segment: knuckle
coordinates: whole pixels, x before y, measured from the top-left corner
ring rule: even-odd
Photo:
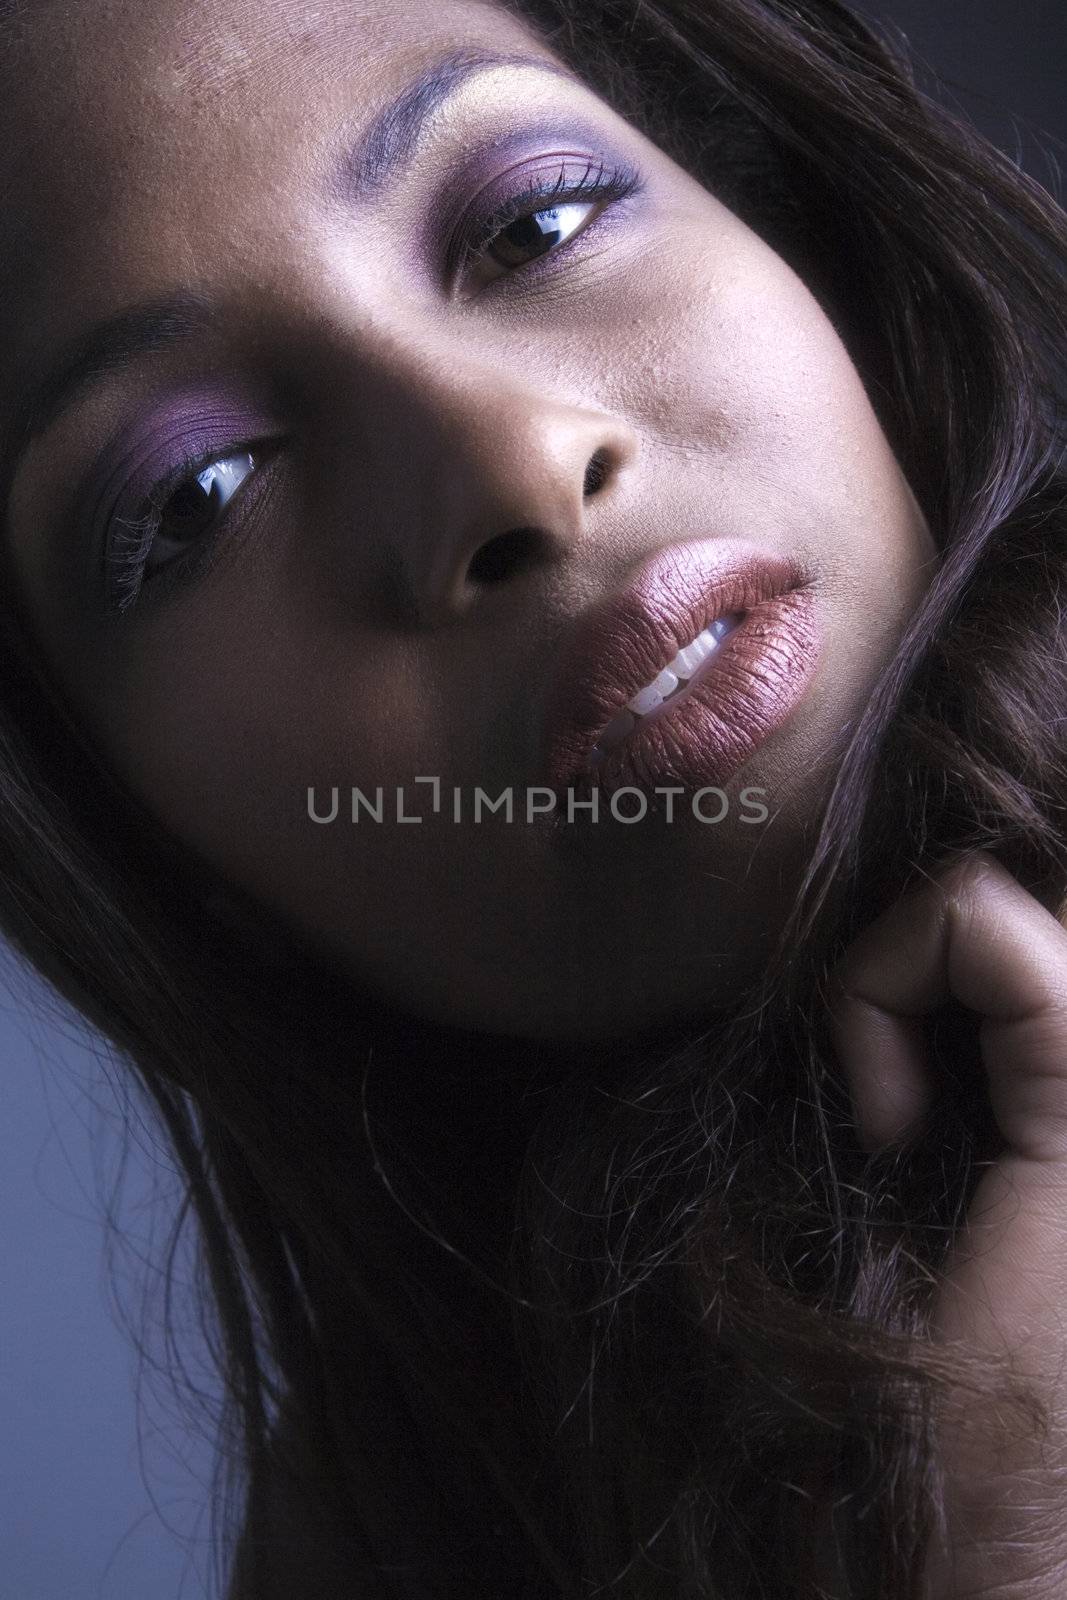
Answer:
[[[965,900],[986,892],[995,887],[1003,886],[1011,876],[1003,865],[989,851],[981,850],[971,852],[953,862],[939,875],[938,882],[943,891],[955,898]]]
[[[988,936],[995,936],[995,929],[1020,913],[1026,892],[1011,872],[988,851],[977,851],[955,861],[934,879],[937,912],[944,919],[951,919],[965,938],[983,927]]]

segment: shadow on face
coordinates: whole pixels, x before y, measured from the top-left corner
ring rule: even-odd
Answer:
[[[603,1035],[722,1002],[762,960],[788,901],[844,741],[934,569],[934,542],[842,341],[807,285],[753,230],[583,83],[517,16],[487,4],[325,5],[103,5],[47,6],[14,24],[3,165],[13,224],[4,262],[5,428],[34,425],[9,481],[5,538],[19,596],[54,678],[122,779],[183,840],[244,890],[295,920],[358,978],[427,1017],[537,1036]],[[719,565],[790,569],[807,607],[803,671],[788,662],[765,595],[745,592],[746,627],[633,741],[600,798],[635,787],[638,799],[571,820],[543,809],[544,784],[560,718],[624,705],[702,631],[680,574],[700,551],[708,594]],[[768,682],[801,674],[782,714],[763,716]],[[592,656],[575,646],[596,615],[608,617]],[[725,797],[691,804],[702,772]],[[572,702],[561,664],[577,660]]]

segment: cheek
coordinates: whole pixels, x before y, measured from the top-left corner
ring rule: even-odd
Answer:
[[[647,251],[634,262],[629,278],[634,294],[621,312],[616,304],[612,326],[626,331],[620,347],[625,353],[611,401],[671,445],[718,447],[733,473],[742,464],[769,482],[786,475],[801,495],[832,496],[837,489],[852,493],[858,472],[895,483],[899,473],[856,368],[828,316],[799,276],[756,234],[696,184],[673,208],[669,220],[651,234]]]
[[[316,828],[308,817],[308,789],[317,788],[322,810],[332,787],[390,788],[424,769],[437,726],[432,697],[418,690],[408,675],[390,672],[388,654],[349,632],[311,637],[296,633],[282,607],[248,603],[224,584],[206,607],[186,607],[183,622],[140,645],[136,667],[106,699],[99,735],[123,778],[173,832],[218,866],[248,882],[272,882],[316,858],[332,830]]]
[[[877,417],[859,372],[829,317],[797,273],[737,219],[704,193],[695,211],[683,217],[668,271],[659,273],[655,301],[628,325],[637,328],[628,345],[629,384],[620,401],[676,453],[679,483],[694,466],[714,502],[717,525],[727,531],[773,538],[810,555],[831,583],[846,588],[858,583],[878,610],[895,619],[927,580],[936,549],[925,519]]]
[[[399,1002],[442,1003],[436,972],[459,985],[475,1011],[490,998],[479,989],[484,974],[537,966],[545,958],[540,917],[546,897],[544,865],[531,857],[533,829],[453,824],[449,778],[442,779],[437,813],[431,788],[413,785],[413,774],[448,775],[448,738],[433,752],[439,724],[416,692],[401,705],[378,688],[381,673],[325,664],[310,640],[301,659],[274,650],[268,659],[218,647],[203,667],[165,665],[152,651],[143,656],[138,688],[116,703],[104,736],[126,780],[173,832],[226,877],[297,924],[350,964],[358,979]],[[381,809],[377,821],[364,804],[353,818],[352,787]]]

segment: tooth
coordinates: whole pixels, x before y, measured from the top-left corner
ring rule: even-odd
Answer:
[[[669,665],[669,670],[673,671],[679,678],[687,678],[692,677],[706,656],[707,652],[700,651],[693,642],[680,650],[674,659]]]
[[[645,715],[663,703],[664,696],[652,685],[648,685],[637,693],[627,704],[628,708],[641,715]]]
[[[624,708],[603,731],[592,753],[593,764],[600,762],[609,749],[632,732],[637,717],[646,715],[661,705],[678,687],[680,681],[691,679],[703,663],[714,651],[723,637],[731,632],[741,618],[742,613],[735,613],[717,619],[680,650],[655,679],[634,695]]]

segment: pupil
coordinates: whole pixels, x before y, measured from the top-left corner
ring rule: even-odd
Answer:
[[[534,215],[518,219],[507,231],[512,237],[511,242],[520,250],[538,249],[542,252],[558,241],[561,231],[558,225],[558,211],[553,209],[540,212]],[[546,224],[542,225],[541,218],[546,219]]]
[[[171,496],[164,511],[163,526],[168,529],[176,522],[178,534],[187,533],[196,527],[198,520],[209,516],[215,511],[219,497],[217,481],[213,479],[206,487],[197,480],[184,484]]]

